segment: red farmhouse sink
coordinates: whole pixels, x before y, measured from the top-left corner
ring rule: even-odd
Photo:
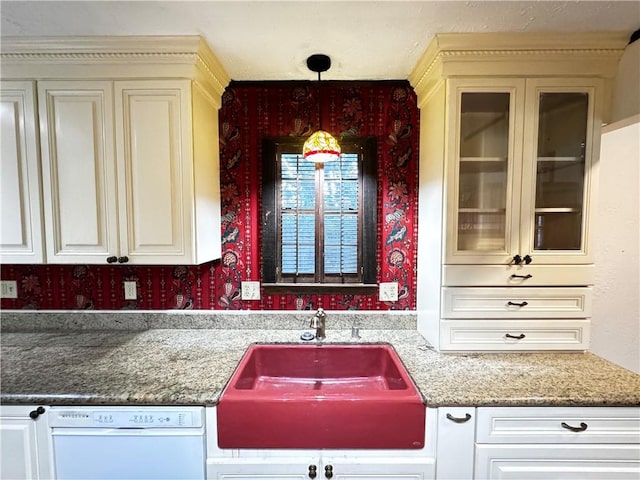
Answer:
[[[412,449],[423,448],[425,440],[425,408],[420,395],[394,349],[388,344],[254,344],[248,348],[221,397],[217,410],[219,448]]]

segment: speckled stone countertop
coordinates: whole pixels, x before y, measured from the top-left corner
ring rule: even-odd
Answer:
[[[1,373],[0,399],[1,403],[60,404],[99,404],[208,405],[215,404],[246,348],[253,342],[298,342],[304,328],[227,328],[233,324],[228,324],[221,328],[155,328],[143,330],[80,330],[76,329],[19,331],[10,327],[1,336]],[[360,342],[389,342],[395,347],[424,398],[426,406],[623,406],[640,405],[640,376],[592,354],[558,353],[441,354],[428,349],[422,336],[402,322],[398,329],[362,329]],[[351,341],[351,329],[327,329],[327,343]]]

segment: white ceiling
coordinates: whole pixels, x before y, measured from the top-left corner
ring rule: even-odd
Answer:
[[[2,36],[113,35],[203,35],[233,80],[271,80],[316,79],[317,75],[306,68],[306,58],[312,53],[326,53],[332,58],[332,68],[321,76],[323,80],[406,79],[435,33],[448,32],[549,32],[622,31],[631,33],[640,27],[640,1],[441,1],[274,1],[70,1],[2,1],[0,7]]]

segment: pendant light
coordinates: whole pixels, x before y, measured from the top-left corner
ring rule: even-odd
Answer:
[[[316,163],[322,163],[339,159],[341,151],[338,141],[328,132],[322,129],[321,100],[321,72],[327,71],[331,65],[331,60],[327,55],[321,54],[314,54],[307,58],[307,65],[310,70],[318,73],[318,109],[319,129],[310,136],[305,142],[303,148],[303,157],[307,160]]]

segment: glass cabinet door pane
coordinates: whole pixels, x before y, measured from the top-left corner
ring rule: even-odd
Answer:
[[[510,93],[478,92],[463,92],[461,98],[459,152],[459,162],[458,169],[459,179],[457,251],[487,251],[506,250],[505,226],[508,171]]]
[[[578,250],[582,248],[582,233],[585,175],[585,152],[589,99],[587,93],[555,93],[545,92],[539,94],[539,113],[536,176],[534,244],[535,250]]]

